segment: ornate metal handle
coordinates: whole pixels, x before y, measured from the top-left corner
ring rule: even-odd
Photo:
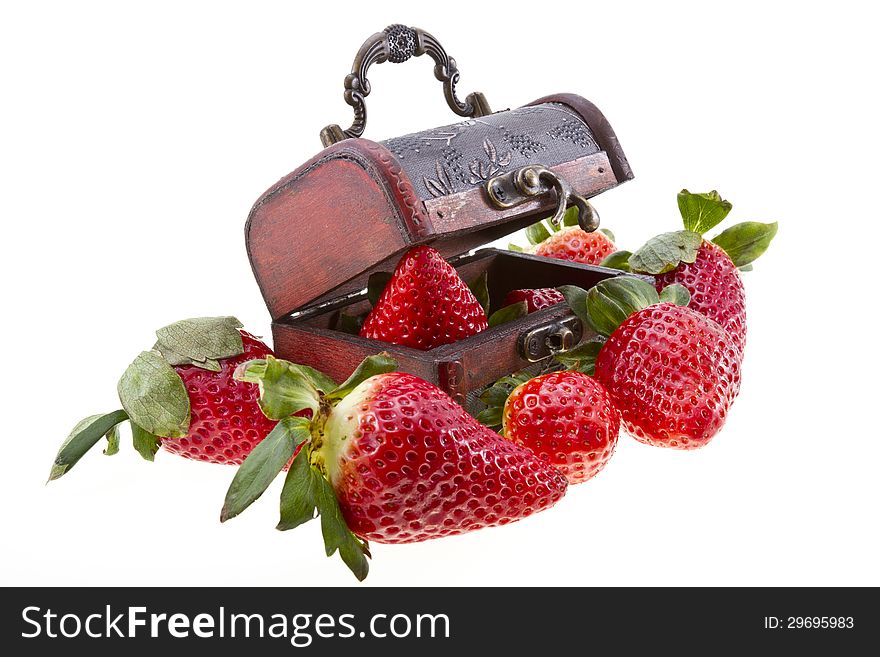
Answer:
[[[346,138],[360,137],[363,133],[367,120],[365,98],[372,90],[366,76],[370,65],[386,62],[401,63],[413,57],[427,54],[435,61],[434,76],[443,83],[445,97],[450,108],[458,115],[464,117],[479,117],[492,113],[483,93],[476,92],[469,94],[463,103],[458,99],[455,88],[460,76],[455,60],[449,56],[434,37],[421,29],[394,24],[375,34],[365,41],[356,55],[351,72],[344,80],[345,89],[344,96],[346,103],[354,108],[354,121],[348,129],[343,130],[339,125],[333,124],[326,127],[320,133],[322,144],[326,147]]]
[[[581,228],[589,233],[595,231],[599,225],[599,216],[587,199],[575,192],[567,180],[542,165],[530,165],[490,179],[485,185],[491,203],[501,210],[513,207],[555,190],[557,205],[555,213],[549,220],[556,227],[561,225],[566,210],[569,205],[575,205],[578,209],[578,222]]]

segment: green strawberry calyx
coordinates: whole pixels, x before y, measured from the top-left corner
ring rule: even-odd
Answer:
[[[272,357],[248,361],[238,366],[235,375],[236,379],[258,384],[260,392],[260,407],[269,418],[279,420],[274,430],[251,451],[233,477],[221,511],[221,523],[234,518],[259,498],[289,463],[289,467],[281,492],[279,530],[289,530],[320,516],[327,557],[338,551],[344,562],[360,581],[368,575],[370,551],[367,542],[352,533],[345,522],[328,471],[336,464],[328,462],[329,452],[338,447],[326,434],[331,421],[338,421],[333,409],[372,377],[397,370],[397,363],[387,353],[365,358],[346,381],[338,385],[317,370]]]
[[[572,311],[582,322],[596,333],[597,337],[584,342],[568,351],[556,354],[554,358],[569,369],[575,369],[593,375],[595,360],[605,341],[630,315],[658,303],[667,302],[685,306],[690,302],[690,295],[687,289],[678,284],[669,285],[658,294],[654,286],[645,280],[630,276],[618,276],[602,281],[588,291],[576,286],[563,286],[559,288]]]
[[[173,366],[192,365],[213,372],[220,370],[220,360],[240,355],[244,350],[240,328],[242,324],[232,316],[182,319],[156,331],[157,342],[152,349],[139,354],[126,369],[118,383],[117,390],[122,409],[110,413],[90,416],[77,424],[62,444],[52,465],[48,481],[56,480],[67,473],[104,436],[107,440],[106,455],[117,454],[120,442],[120,428],[126,421],[130,425],[133,447],[145,460],[153,461],[163,438],[183,437],[188,433],[191,417],[190,400],[183,382]]]
[[[502,433],[503,412],[507,399],[516,388],[533,378],[526,370],[521,370],[499,379],[481,393],[479,399],[487,407],[475,417],[479,422]]]
[[[717,191],[702,193],[692,193],[685,189],[678,193],[678,206],[682,217],[684,229],[659,235],[649,240],[639,249],[624,259],[623,253],[610,255],[602,265],[621,270],[657,275],[671,271],[681,264],[694,262],[707,232],[721,223],[731,211],[732,204],[721,197]],[[752,262],[765,252],[777,231],[778,223],[763,223],[750,221],[734,225],[708,240],[724,250],[735,265],[743,271],[750,271]]]

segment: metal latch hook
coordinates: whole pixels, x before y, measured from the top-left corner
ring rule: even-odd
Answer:
[[[574,204],[578,209],[578,224],[586,232],[594,232],[599,227],[599,216],[587,199],[576,192],[568,181],[543,165],[528,165],[515,170],[492,178],[486,182],[486,190],[492,204],[499,209],[512,208],[554,190],[557,201],[556,211],[549,221],[555,228],[561,226],[567,207]]]

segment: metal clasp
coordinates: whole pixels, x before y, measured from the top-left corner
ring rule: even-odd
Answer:
[[[581,321],[576,317],[569,317],[522,333],[519,339],[518,346],[520,355],[529,362],[537,362],[555,354],[567,351],[579,343],[583,335],[583,327]]]
[[[516,170],[490,178],[485,185],[491,204],[500,209],[511,208],[553,191],[557,200],[557,207],[554,215],[548,221],[558,228],[562,223],[565,212],[569,205],[575,205],[578,209],[578,222],[581,228],[589,233],[595,231],[599,225],[599,216],[588,200],[576,192],[567,180],[542,165],[527,165]]]

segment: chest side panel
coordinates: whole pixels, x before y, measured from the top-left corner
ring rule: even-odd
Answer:
[[[390,254],[405,247],[409,239],[406,231],[401,228],[398,209],[386,191],[360,163],[344,158],[333,158],[316,164],[287,179],[264,196],[253,209],[246,228],[247,248],[256,279],[272,316],[278,317],[290,312],[363,272],[382,254]]]

